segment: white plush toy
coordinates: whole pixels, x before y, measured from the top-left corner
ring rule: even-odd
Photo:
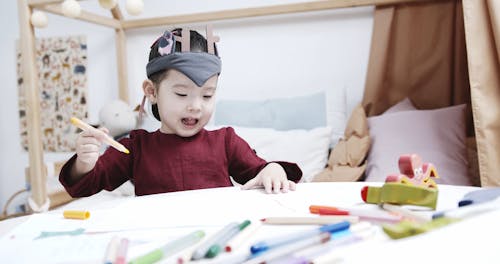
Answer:
[[[115,138],[119,138],[128,134],[131,130],[136,129],[139,125],[137,112],[132,109],[126,102],[119,100],[114,100],[107,104],[100,110],[99,115],[99,125],[106,127],[109,131],[109,135]],[[119,187],[112,192],[112,193],[123,196],[133,196],[135,193],[133,184],[129,181],[127,181]]]
[[[132,108],[125,102],[120,100],[114,100],[109,103],[102,108],[99,113],[99,124],[105,127],[109,130],[109,134],[113,137],[120,137],[127,134],[132,130],[137,128],[138,126],[137,112],[134,112]]]

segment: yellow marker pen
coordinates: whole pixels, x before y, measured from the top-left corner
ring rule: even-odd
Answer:
[[[90,216],[90,212],[88,211],[69,210],[67,210],[63,212],[63,214],[64,218],[71,219],[76,219],[85,220],[89,218]]]
[[[106,133],[104,139],[105,144],[106,143],[118,150],[127,154],[131,153],[128,149],[108,135]],[[70,117],[70,122],[77,127],[83,130],[88,131],[97,131],[99,130],[95,128],[75,117]]]

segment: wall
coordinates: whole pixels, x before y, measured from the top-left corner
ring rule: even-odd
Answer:
[[[260,99],[264,97],[285,97],[309,94],[321,90],[328,91],[329,110],[348,112],[361,100],[363,90],[371,36],[373,7],[364,7],[297,14],[212,22],[215,33],[221,37],[219,48],[223,63],[223,72],[219,81],[218,100],[243,98],[248,99]],[[15,191],[24,188],[24,169],[28,163],[28,155],[20,145],[15,59],[15,42],[19,35],[16,1],[2,1],[0,11],[0,29],[3,35],[0,44],[0,71],[3,88],[3,102],[0,106],[0,136],[2,143],[0,154],[0,208],[6,201]],[[88,64],[89,116],[91,122],[97,122],[99,109],[108,101],[117,98],[116,62],[114,36],[114,31],[104,27],[49,14],[49,27],[35,30],[37,37],[72,35],[86,35],[88,44]],[[127,45],[131,104],[137,105],[142,97],[141,85],[145,75],[145,66],[150,45],[165,28],[147,28],[127,31]],[[249,1],[176,1],[175,6],[171,1],[149,0],[145,2],[145,13],[139,17],[198,12],[222,9],[295,2],[301,0]],[[46,153],[43,158],[48,162],[67,159],[72,153]],[[97,1],[83,1],[81,6],[107,16],[106,11],[99,8]],[[188,25],[195,29],[202,29],[204,24]],[[125,1],[120,1],[122,7]]]

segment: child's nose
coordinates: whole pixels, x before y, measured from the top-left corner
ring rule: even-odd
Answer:
[[[192,99],[188,105],[188,108],[187,108],[189,112],[197,112],[201,110],[201,100],[197,99]]]

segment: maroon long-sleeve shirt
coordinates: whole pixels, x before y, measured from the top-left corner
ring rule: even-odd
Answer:
[[[192,137],[181,137],[174,134],[164,134],[159,131],[149,132],[142,130],[131,131],[129,138],[125,138],[120,141],[130,151],[130,155],[120,152],[113,148],[108,148],[99,158],[94,168],[75,183],[71,184],[69,180],[69,174],[76,159],[76,154],[64,165],[59,176],[60,181],[71,196],[76,197],[90,196],[104,189],[111,191],[118,187],[129,179],[134,183],[136,195],[142,195],[186,190],[232,186],[230,175],[238,183],[243,184],[257,175],[268,163],[259,157],[247,143],[235,133],[233,128],[228,127],[217,130],[209,131],[204,129]],[[297,182],[301,179],[302,173],[297,164],[281,161],[275,161],[285,169],[288,179]]]

